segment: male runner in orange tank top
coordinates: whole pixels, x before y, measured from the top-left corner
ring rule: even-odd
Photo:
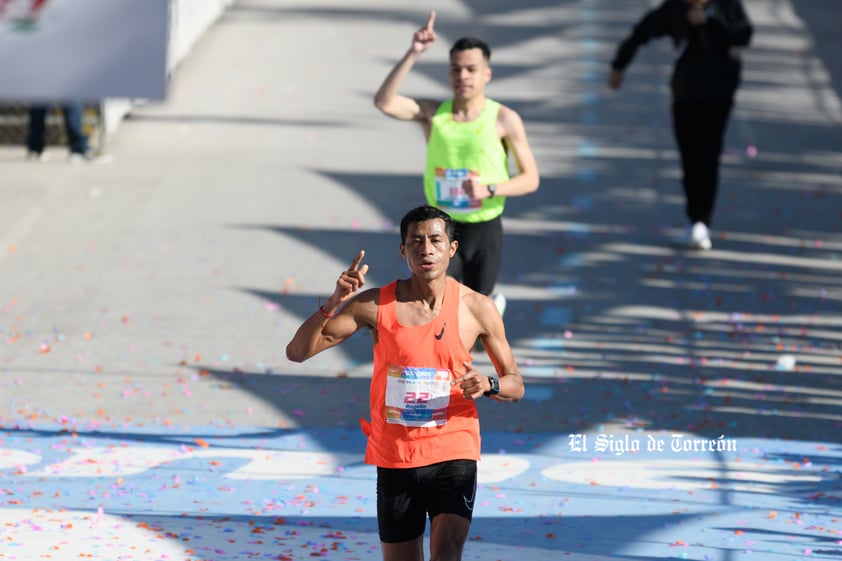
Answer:
[[[343,341],[359,330],[368,327],[374,341],[374,369],[371,386],[371,421],[362,424],[367,437],[366,462],[377,466],[377,511],[382,553],[385,561],[424,561],[423,537],[428,515],[431,521],[430,558],[439,561],[459,561],[467,538],[475,502],[477,463],[480,451],[480,433],[475,401],[484,396],[500,401],[517,401],[524,396],[523,382],[505,333],[504,323],[492,299],[446,276],[448,264],[458,248],[450,215],[429,205],[408,211],[401,223],[401,251],[412,276],[360,293],[369,265],[362,265],[363,250],[341,274],[330,299],[302,324],[285,350],[289,359],[299,363]],[[469,350],[479,336],[495,368],[496,376],[483,375],[474,368]]]

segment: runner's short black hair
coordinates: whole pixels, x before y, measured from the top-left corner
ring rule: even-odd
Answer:
[[[480,39],[475,37],[463,37],[456,41],[451,48],[449,54],[452,59],[454,53],[461,51],[473,49],[480,49],[486,62],[489,62],[491,57],[491,50],[487,43]]]
[[[428,220],[439,219],[443,220],[445,226],[445,230],[449,241],[455,240],[455,225],[449,214],[435,207],[428,205],[422,205],[407,212],[402,219],[400,225],[401,243],[405,244],[408,229],[410,225]]]

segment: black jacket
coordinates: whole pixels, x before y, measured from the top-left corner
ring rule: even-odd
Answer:
[[[705,6],[707,21],[701,26],[691,26],[686,15],[691,6],[684,0],[665,0],[660,6],[647,13],[635,26],[631,34],[620,44],[612,64],[613,69],[622,71],[630,64],[638,48],[652,39],[667,36],[671,37],[676,51],[676,59],[671,82],[672,93],[675,101],[712,101],[732,99],[739,84],[741,65],[738,48],[749,44],[753,31],[752,26],[740,0],[709,0]]]

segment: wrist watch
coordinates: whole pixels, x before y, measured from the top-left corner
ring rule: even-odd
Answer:
[[[487,376],[490,384],[490,390],[486,391],[483,395],[487,397],[497,396],[500,392],[499,383],[499,379],[491,376]]]
[[[489,198],[494,197],[496,193],[497,188],[495,184],[489,184],[488,183],[487,188],[489,192]]]

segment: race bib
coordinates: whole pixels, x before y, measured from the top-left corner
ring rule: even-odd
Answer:
[[[463,189],[462,184],[464,180],[470,177],[474,177],[479,178],[479,174],[473,170],[465,169],[458,169],[436,168],[434,177],[435,185],[436,204],[442,209],[453,212],[463,212],[473,210],[481,207],[482,203],[480,199],[469,198]]]
[[[387,375],[385,412],[387,423],[415,427],[432,427],[444,425],[447,419],[447,409],[450,401],[451,381],[451,371],[431,368],[405,367],[389,365]]]

